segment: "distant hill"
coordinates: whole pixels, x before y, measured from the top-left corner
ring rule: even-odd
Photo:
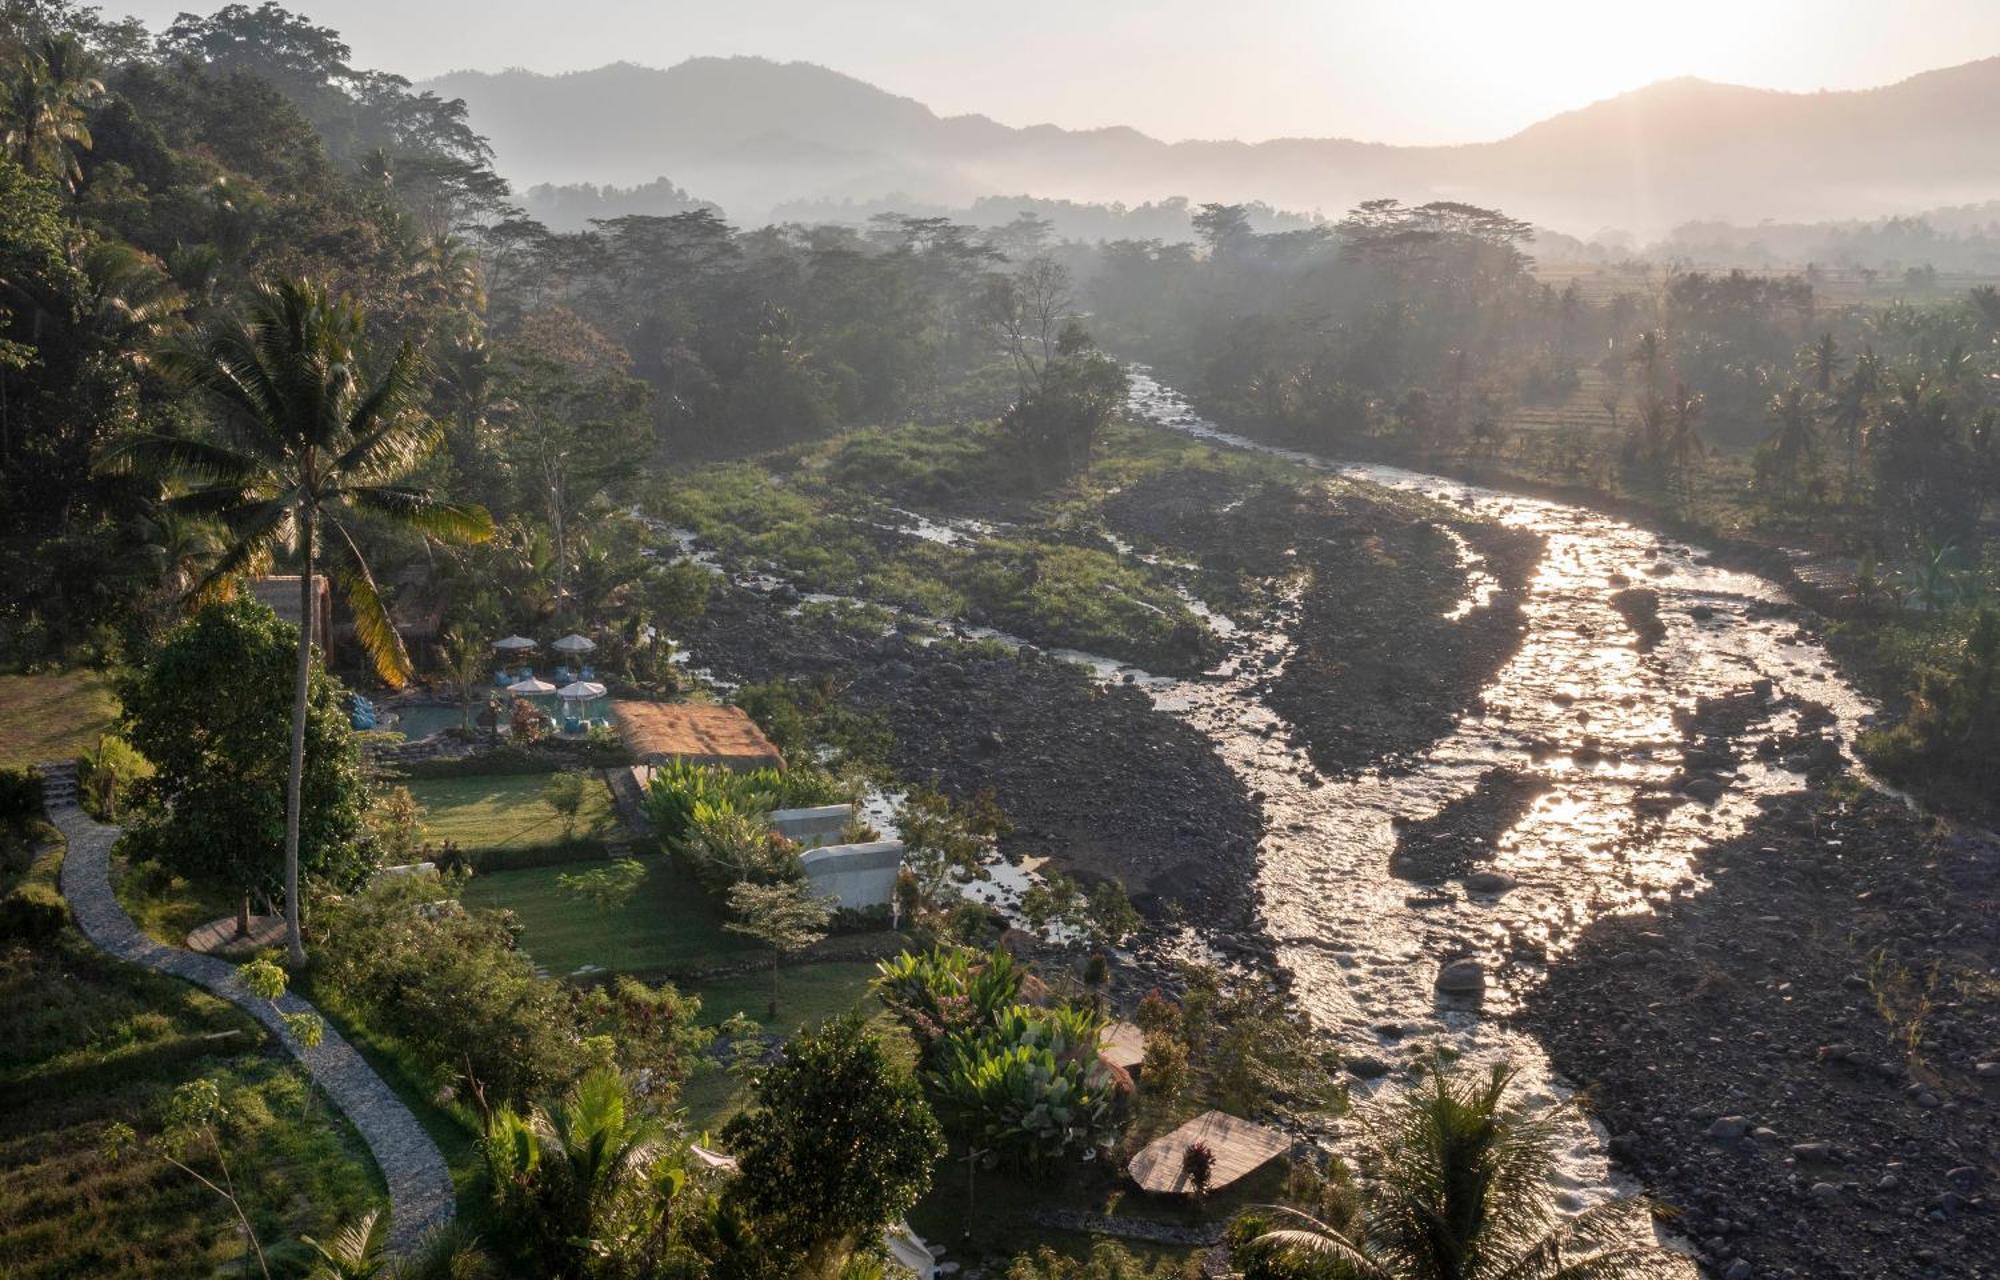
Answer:
[[[817,65],[737,58],[695,58],[663,70],[623,63],[571,74],[454,72],[424,86],[469,101],[473,122],[494,141],[502,171],[517,182],[641,184],[663,175],[747,223],[788,202],[872,201],[894,196],[928,204],[964,205],[982,196],[1023,191],[1054,198],[1138,203],[1182,194],[1200,200],[1264,200],[1277,207],[1338,213],[1363,198],[1464,199],[1582,235],[1613,226],[1650,237],[1693,219],[1807,221],[1878,216],[2000,197],[2000,58],[1989,58],[1869,90],[1792,94],[1686,79],[1667,81],[1553,117],[1500,141],[1456,146],[1401,147],[1339,139],[1163,142],[1128,128],[1072,131],[1047,124],[1016,129],[980,116],[940,117],[922,104]]]

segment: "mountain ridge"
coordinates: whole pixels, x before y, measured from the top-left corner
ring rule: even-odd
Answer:
[[[1490,203],[1543,224],[1583,233],[1610,226],[1650,235],[1696,219],[1797,220],[1876,216],[2000,196],[2000,134],[1981,127],[2000,104],[2000,56],[1934,69],[1879,87],[1797,93],[1677,76],[1564,111],[1492,141],[1404,145],[1337,137],[1161,140],[1125,124],[1075,130],[1047,123],[1013,127],[977,113],[942,116],[925,104],[820,64],[735,55],[692,57],[663,70],[627,61],[565,73],[454,71],[423,86],[468,101],[474,125],[493,139],[502,172],[521,182],[641,183],[664,174],[746,222],[787,201],[875,199],[891,192],[948,204],[1011,191],[1081,200],[1131,203],[1183,194],[1199,200],[1251,200],[1336,214],[1358,200],[1384,195]]]

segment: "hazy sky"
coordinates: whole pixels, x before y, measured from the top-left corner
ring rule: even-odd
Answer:
[[[619,59],[662,67],[699,54],[752,54],[818,62],[920,100],[944,114],[980,112],[1008,124],[1132,125],[1160,137],[1344,136],[1384,142],[1450,142],[1498,138],[1548,115],[1670,76],[1689,75],[1788,90],[1866,87],[2000,52],[2000,0],[1341,0],[559,0],[286,0],[287,5],[345,33],[361,64],[419,77],[457,68],[575,70]],[[99,0],[109,13],[133,12],[157,26],[183,8],[217,8],[222,0]]]

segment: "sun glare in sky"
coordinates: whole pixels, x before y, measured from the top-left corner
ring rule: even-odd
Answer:
[[[702,54],[747,54],[817,62],[919,100],[943,114],[981,113],[1012,125],[1132,126],[1163,138],[1333,136],[1398,143],[1479,141],[1503,136],[1551,115],[1666,78],[1688,75],[1791,91],[1869,87],[2000,52],[2000,0],[1681,0],[1665,5],[1576,0],[1097,0],[750,0],[570,0],[555,17],[537,0],[290,0],[290,6],[342,31],[362,63],[422,77],[455,69],[573,71],[622,60],[663,67]],[[157,26],[192,5],[189,0],[104,0],[108,11],[132,11]]]

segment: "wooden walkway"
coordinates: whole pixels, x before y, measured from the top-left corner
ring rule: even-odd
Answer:
[[[237,917],[231,915],[207,922],[189,933],[184,942],[186,949],[200,954],[229,956],[248,955],[260,950],[283,947],[286,940],[285,922],[282,916],[258,915],[250,916],[250,930],[247,936],[237,936]]]

